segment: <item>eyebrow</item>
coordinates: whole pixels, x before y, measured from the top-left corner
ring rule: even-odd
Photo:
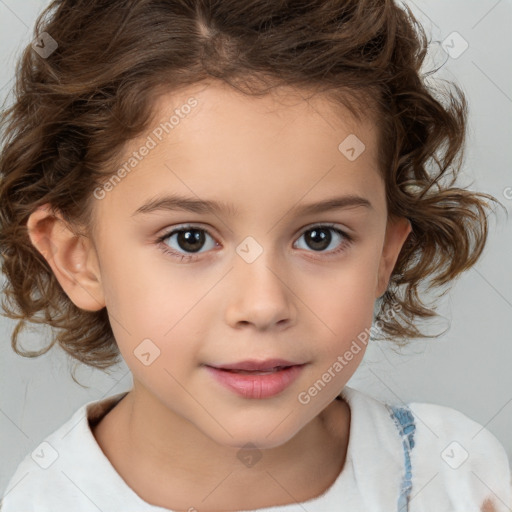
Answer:
[[[146,202],[135,211],[132,215],[152,213],[158,211],[185,211],[194,213],[205,214],[209,213],[218,214],[228,214],[234,216],[239,214],[239,210],[231,203],[219,202],[208,200],[201,200],[190,197],[175,195],[167,195],[153,198]],[[369,209],[373,209],[371,202],[367,199],[363,197],[355,195],[347,195],[330,198],[319,202],[303,205],[299,205],[291,209],[291,213],[299,215],[308,215],[332,210],[363,206]]]

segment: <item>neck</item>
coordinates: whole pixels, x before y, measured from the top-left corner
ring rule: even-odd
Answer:
[[[287,442],[277,447],[254,451],[255,463],[249,458],[244,464],[239,457],[240,448],[221,445],[212,440],[186,419],[173,414],[155,398],[143,397],[132,389],[94,428],[94,434],[102,450],[125,482],[145,501],[151,504],[174,510],[187,510],[195,508],[206,512],[255,509],[305,501],[324,493],[337,478],[344,465],[349,436],[350,420],[350,409],[344,400],[335,400]],[[248,492],[248,489],[265,489],[264,493]]]

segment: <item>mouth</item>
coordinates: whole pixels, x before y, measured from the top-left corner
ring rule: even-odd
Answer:
[[[215,366],[209,365],[205,365],[207,371],[219,384],[242,397],[248,399],[258,399],[269,398],[280,394],[294,382],[299,377],[307,363],[295,363],[279,360],[272,361],[262,362],[248,361],[226,365]]]
[[[300,366],[305,363],[298,363],[280,359],[269,359],[261,361],[253,360],[249,360],[226,364],[218,365],[205,365],[220,370],[229,371],[239,373],[255,374],[259,372],[263,374],[268,373],[274,373],[277,371],[294,366]]]
[[[270,369],[264,370],[248,370],[230,369],[216,368],[216,369],[227,372],[239,374],[244,375],[265,375],[274,373],[289,368],[296,365],[291,365],[289,366],[277,366]]]

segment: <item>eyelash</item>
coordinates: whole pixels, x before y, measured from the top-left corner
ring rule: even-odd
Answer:
[[[168,245],[163,242],[173,235],[191,229],[206,232],[212,239],[214,238],[206,229],[193,225],[184,225],[178,229],[174,229],[157,238],[156,242],[158,246],[164,253],[169,255],[182,261],[194,261],[198,259],[201,253],[195,254],[182,254],[170,249]],[[344,239],[341,243],[339,248],[328,252],[331,257],[344,251],[353,241],[352,237],[333,225],[328,223],[326,224],[316,224],[301,232],[299,238],[309,231],[311,231],[316,228],[328,228],[333,231],[342,236]]]

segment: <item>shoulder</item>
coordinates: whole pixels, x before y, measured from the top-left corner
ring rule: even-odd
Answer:
[[[448,505],[453,512],[467,512],[474,511],[494,512],[509,511],[512,504],[512,482],[509,461],[504,448],[497,438],[483,426],[456,409],[436,404],[414,402],[407,405],[414,418],[415,430],[415,446],[411,453],[413,485],[421,498],[418,502],[424,501],[438,510],[445,510]]]
[[[64,510],[50,497],[55,493],[49,493],[48,489],[61,491],[66,485],[64,481],[66,473],[67,457],[64,451],[64,446],[69,450],[71,443],[62,441],[65,431],[72,427],[70,420],[38,444],[33,450],[22,459],[10,480],[0,503],[1,512],[30,511],[46,512],[52,510]],[[60,493],[67,505],[72,506],[67,500],[68,492]],[[77,441],[78,435],[74,434],[73,443]],[[75,414],[73,418],[78,419]],[[84,416],[82,421],[86,421]]]
[[[22,460],[8,483],[0,504],[0,512],[53,512],[73,510],[75,512],[88,511],[95,508],[90,501],[100,501],[105,499],[97,484],[112,478],[112,470],[92,435],[89,422],[99,410],[110,406],[124,394],[120,394],[101,401],[89,402],[81,407],[62,425],[42,441],[28,454]]]

